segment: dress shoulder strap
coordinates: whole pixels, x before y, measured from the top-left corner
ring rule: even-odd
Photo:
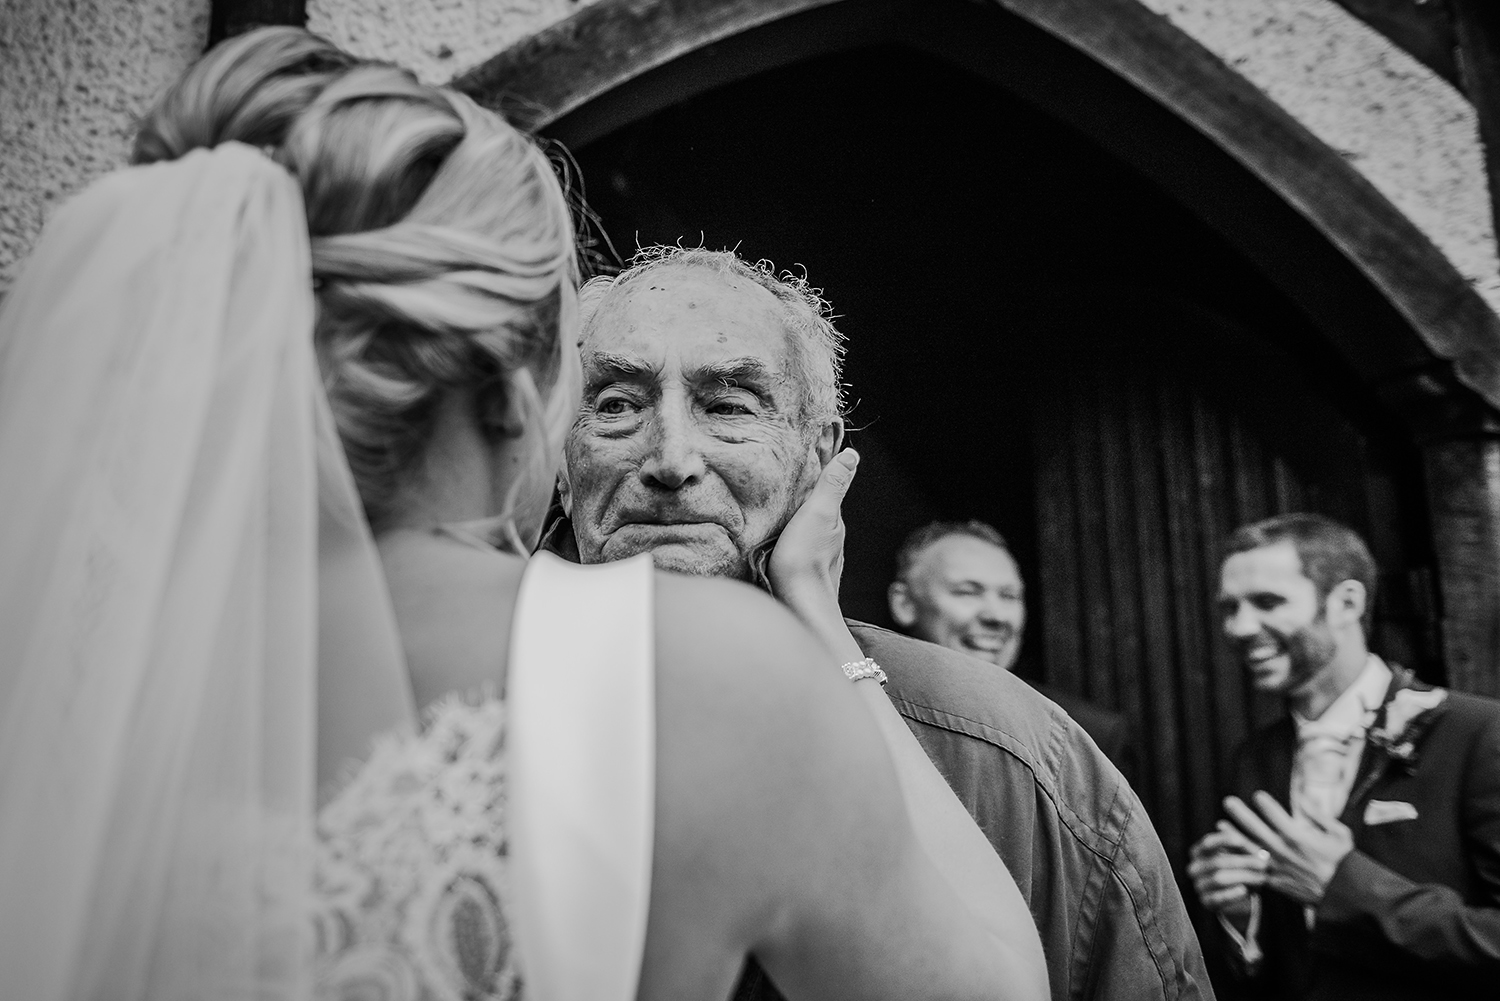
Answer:
[[[529,1001],[631,1001],[637,991],[648,916],[654,831],[655,724],[653,564],[648,554],[609,565],[580,567],[541,552],[530,559],[516,605],[507,683],[509,797],[508,822],[512,856],[510,914]]]

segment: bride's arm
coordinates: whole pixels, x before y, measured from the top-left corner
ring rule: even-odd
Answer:
[[[822,648],[780,607],[740,585],[664,578],[658,593],[658,832],[643,997],[725,997],[743,952],[753,951],[788,998],[935,999],[980,998],[1043,1001],[1048,995],[1041,943],[1012,882],[1009,892],[1015,906],[994,906],[991,891],[958,890],[956,874],[974,883],[1008,875],[956,800],[928,795],[939,787],[920,784],[909,811],[886,743],[865,702],[870,696],[839,674]],[[969,841],[959,824],[935,825],[921,837],[913,828],[913,816],[955,810],[979,842]],[[967,857],[978,847],[990,863],[938,861],[938,856]]]
[[[876,680],[868,679],[852,683],[876,723],[895,764],[896,772],[916,836],[939,871],[974,914],[996,934],[1009,941],[1024,942],[1036,937],[1034,922],[1015,881],[988,840],[921,747]],[[824,620],[830,624],[822,638],[840,664],[860,660],[863,656],[836,607]],[[1038,940],[1034,958],[1039,967],[1045,967]]]
[[[916,834],[937,867],[971,909],[998,934],[1010,940],[1024,941],[1035,925],[1013,878],[977,825],[940,774],[874,679],[853,683],[865,704],[869,708],[891,753]],[[813,492],[783,536],[772,561],[771,574],[778,598],[791,608],[830,650],[832,663],[843,664],[861,660],[864,655],[848,629],[837,600],[837,581],[842,562],[843,528],[839,509],[853,476],[858,456],[847,449],[828,466]],[[1035,959],[1042,962],[1039,947]]]

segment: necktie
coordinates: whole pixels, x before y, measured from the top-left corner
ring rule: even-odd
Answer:
[[[1358,720],[1353,727],[1332,725],[1322,721],[1298,721],[1298,745],[1291,799],[1294,815],[1319,817],[1328,820],[1338,819],[1346,804],[1366,729]],[[1309,931],[1314,927],[1316,908],[1309,906],[1304,908],[1304,918]]]
[[[1363,745],[1364,727],[1356,727],[1352,732],[1330,733],[1309,723],[1305,729],[1300,728],[1296,775],[1293,791],[1293,812],[1335,820],[1343,811],[1352,783],[1352,772],[1357,763],[1356,750]]]

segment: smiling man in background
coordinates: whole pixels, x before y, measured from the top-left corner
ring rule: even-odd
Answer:
[[[1240,528],[1227,541],[1218,601],[1224,633],[1257,690],[1284,696],[1290,713],[1249,737],[1238,756],[1234,795],[1224,800],[1228,818],[1193,847],[1189,872],[1201,901],[1222,925],[1227,956],[1254,996],[1284,1000],[1494,998],[1500,978],[1500,701],[1430,687],[1369,651],[1366,642],[1377,580],[1376,566],[1364,542],[1351,529],[1317,514],[1287,514]]]
[[[887,591],[891,617],[907,632],[933,643],[976,657],[1008,672],[1013,669],[1020,654],[1026,620],[1025,590],[1018,566],[1003,536],[992,526],[976,519],[963,522],[933,522],[912,531],[896,555],[897,575]],[[1030,685],[1064,708],[1129,779],[1134,778],[1136,761],[1125,717],[1067,692],[1026,679]]]

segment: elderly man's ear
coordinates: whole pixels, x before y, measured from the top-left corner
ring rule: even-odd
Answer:
[[[825,468],[842,449],[844,436],[844,424],[842,418],[837,418],[822,427],[814,444],[814,449],[818,459],[818,468],[820,472]]]
[[[800,481],[796,488],[796,502],[800,504],[806,500],[818,482],[820,477],[843,446],[844,428],[842,418],[836,418],[822,426],[810,444],[808,454],[800,475]]]

